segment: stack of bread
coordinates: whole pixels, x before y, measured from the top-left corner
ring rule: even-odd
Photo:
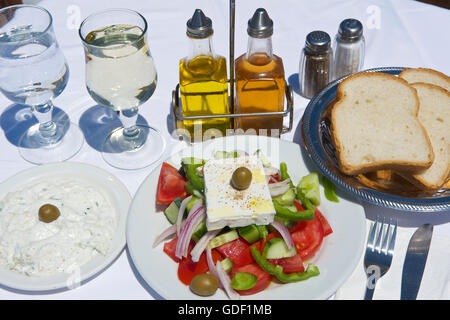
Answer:
[[[331,112],[331,124],[332,134],[341,170],[347,175],[356,175],[381,170],[391,170],[424,190],[434,190],[450,186],[450,78],[444,74],[430,69],[418,68],[416,69],[406,69],[397,76],[375,72],[360,73],[347,78],[338,85],[337,100]]]

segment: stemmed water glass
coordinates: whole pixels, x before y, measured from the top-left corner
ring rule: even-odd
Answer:
[[[122,127],[116,129],[107,136],[101,149],[104,160],[112,166],[122,169],[136,169],[146,167],[159,159],[165,148],[165,142],[158,130],[149,126],[137,122],[138,108],[152,96],[156,88],[157,80],[157,73],[149,49],[147,39],[147,22],[141,14],[132,10],[124,9],[110,9],[89,15],[82,23],[79,32],[84,47],[86,66],[86,84],[88,92],[95,101],[101,105],[112,109],[116,111],[122,123]]]
[[[30,106],[32,111],[38,122],[27,130],[19,140],[18,145],[21,156],[27,161],[37,164],[67,160],[77,153],[83,144],[84,138],[80,129],[70,121],[66,114],[56,119],[52,119],[53,109],[53,99],[61,94],[65,88],[69,77],[69,69],[64,56],[59,47],[53,30],[51,14],[45,9],[40,7],[27,5],[16,5],[0,9],[0,90],[7,98],[16,103]]]

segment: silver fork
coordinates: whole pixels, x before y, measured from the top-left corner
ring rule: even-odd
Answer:
[[[398,221],[391,218],[386,228],[384,228],[385,223],[385,219],[384,217],[380,227],[378,227],[380,223],[380,219],[377,215],[376,221],[372,225],[368,240],[364,260],[364,266],[367,277],[366,290],[364,300],[372,300],[373,295],[377,280],[386,274],[390,267],[392,261],[394,250]]]

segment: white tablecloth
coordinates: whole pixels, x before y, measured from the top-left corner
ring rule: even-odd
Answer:
[[[283,58],[287,78],[295,90],[299,87],[295,82],[300,55],[307,33],[313,30],[325,30],[333,38],[341,20],[351,17],[356,18],[363,22],[367,48],[364,68],[388,66],[429,67],[450,75],[450,39],[448,33],[450,29],[450,11],[441,8],[412,1],[366,0],[328,1],[290,0],[275,1],[265,0],[236,0],[236,35],[235,56],[241,55],[247,48],[247,21],[258,7],[265,7],[274,22],[273,49],[276,54]],[[53,16],[56,35],[70,67],[70,78],[67,88],[54,102],[67,113],[76,124],[84,112],[96,104],[85,89],[83,49],[78,34],[79,23],[88,15],[101,9],[119,7],[135,9],[145,16],[149,23],[148,36],[151,50],[158,72],[158,84],[154,96],[141,107],[140,113],[148,123],[161,131],[167,142],[166,157],[182,147],[182,143],[170,136],[167,121],[172,92],[178,81],[178,60],[187,53],[186,23],[196,8],[201,8],[213,21],[214,33],[214,49],[218,53],[228,57],[228,0],[172,0],[168,1],[152,0],[145,1],[133,0],[79,0],[75,1],[53,0],[43,0],[37,3],[48,9]],[[48,295],[30,294],[0,288],[0,299],[153,299],[151,290],[132,267],[129,255],[124,251],[114,264],[95,278],[77,289]],[[365,205],[367,219],[371,219],[378,214],[397,217],[403,227],[414,228],[426,222],[435,224],[435,234],[450,238],[450,214],[416,214],[383,209],[372,205]],[[120,179],[133,196],[140,184],[155,166],[135,171],[121,171],[108,166],[99,153],[86,142],[81,151],[71,160],[88,163],[106,169]],[[20,157],[17,148],[6,139],[5,134],[1,130],[0,143],[0,181],[32,166]],[[296,127],[309,100],[295,94],[294,129],[290,133],[283,135],[282,139],[297,141]],[[0,116],[11,103],[4,96],[0,96]]]

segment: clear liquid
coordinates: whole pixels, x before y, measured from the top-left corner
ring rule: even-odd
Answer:
[[[94,100],[104,106],[109,107],[117,111],[135,108],[149,99],[153,94],[156,88],[157,78],[156,70],[145,39],[142,29],[136,26],[119,24],[121,25],[113,25],[90,32],[85,39],[88,44],[86,60],[86,82],[88,91]]]
[[[64,90],[68,81],[69,73],[69,69],[65,59],[54,37],[53,33],[49,32],[45,33],[30,32],[25,28],[19,28],[9,33],[0,33],[0,91],[9,99],[16,103],[20,103],[34,106],[46,104],[48,101],[57,96]]]

